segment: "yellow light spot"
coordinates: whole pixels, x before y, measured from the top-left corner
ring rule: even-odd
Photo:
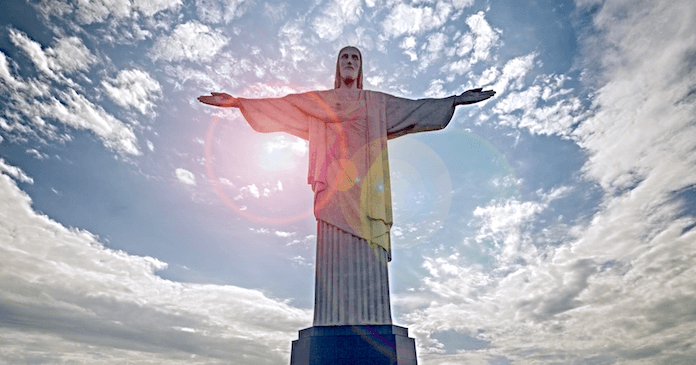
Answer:
[[[334,189],[341,191],[346,191],[353,187],[356,183],[360,181],[356,165],[352,161],[346,159],[342,159],[335,161],[331,164],[330,169],[336,172],[332,175],[336,177],[330,181],[330,183]]]

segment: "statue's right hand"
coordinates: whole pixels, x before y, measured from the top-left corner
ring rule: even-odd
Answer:
[[[211,91],[211,95],[204,95],[197,98],[202,103],[214,106],[225,107],[239,107],[239,102],[238,98],[236,98],[226,93],[212,92]]]

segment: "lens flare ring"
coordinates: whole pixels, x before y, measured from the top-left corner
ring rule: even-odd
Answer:
[[[209,181],[221,201],[241,217],[264,224],[283,225],[293,223],[305,219],[314,213],[313,208],[301,213],[279,218],[262,217],[252,213],[234,203],[220,187],[218,183],[218,179],[212,164],[212,144],[219,118],[215,116],[208,129],[205,140],[205,154],[206,174]],[[314,210],[319,210],[329,203],[335,194],[339,191],[345,191],[355,184],[361,181],[354,163],[350,161],[346,133],[346,128],[342,123],[338,123],[338,146],[340,158],[338,160],[339,174],[336,176],[347,177],[338,181],[331,181],[327,187],[319,194],[315,194]],[[328,104],[325,100],[315,93],[310,92],[306,94],[325,110],[330,116],[331,121],[343,121]],[[369,107],[368,103],[365,108]]]

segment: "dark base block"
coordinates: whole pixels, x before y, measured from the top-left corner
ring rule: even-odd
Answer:
[[[299,339],[292,342],[291,365],[353,365],[357,364],[392,365],[417,365],[415,346],[415,340],[408,337],[408,328],[391,325],[347,325],[343,326],[316,326],[304,329],[299,331]]]

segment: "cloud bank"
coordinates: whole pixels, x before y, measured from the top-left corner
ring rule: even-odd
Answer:
[[[678,194],[696,186],[696,155],[696,122],[693,92],[696,82],[693,52],[696,46],[696,10],[686,2],[645,2],[640,7],[623,0],[604,1],[594,16],[595,31],[586,41],[585,57],[592,58],[603,67],[586,72],[598,72],[599,83],[591,115],[579,115],[575,100],[564,95],[561,79],[547,78],[529,88],[509,94],[494,107],[502,116],[522,108],[522,116],[502,118],[503,123],[535,133],[558,134],[576,140],[589,156],[583,170],[584,178],[596,181],[605,192],[600,211],[588,221],[566,229],[569,234],[559,245],[541,246],[535,244],[540,237],[531,224],[533,216],[545,211],[550,197],[562,199],[563,194],[550,192],[537,201],[510,201],[476,209],[475,216],[481,228],[478,240],[492,242],[497,261],[493,272],[466,265],[461,255],[426,257],[423,267],[430,273],[422,282],[421,292],[398,300],[406,306],[415,305],[404,317],[418,337],[421,354],[435,363],[485,363],[502,359],[533,364],[555,362],[686,364],[696,357],[692,344],[696,331],[694,276],[696,272],[696,237],[694,211]],[[451,330],[489,343],[484,350],[447,353],[433,333]],[[533,107],[538,101],[553,100],[551,107]],[[662,34],[672,34],[667,42]]]
[[[30,179],[22,171],[0,160],[0,198],[5,206],[0,213],[0,254],[3,258],[0,280],[3,284],[0,290],[0,324],[2,328],[3,360],[12,363],[34,361],[45,363],[70,362],[109,364],[128,358],[131,363],[167,362],[177,364],[275,364],[288,362],[290,340],[295,339],[297,329],[311,323],[311,313],[294,308],[283,301],[269,298],[259,291],[229,286],[176,283],[157,277],[156,272],[165,268],[166,264],[154,258],[131,255],[104,247],[95,236],[86,231],[66,227],[32,210],[30,198],[18,188],[12,178],[24,180]],[[27,343],[33,343],[31,355],[27,354]]]

